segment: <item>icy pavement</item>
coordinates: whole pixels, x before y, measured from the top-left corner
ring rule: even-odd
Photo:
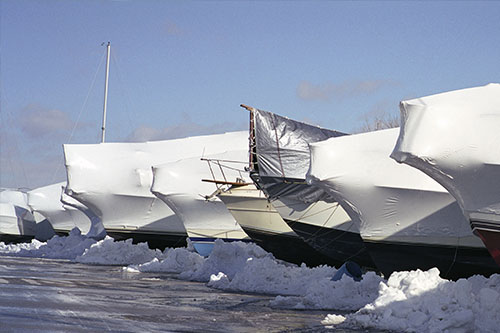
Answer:
[[[135,245],[128,241],[117,242],[108,237],[98,242],[83,236],[76,229],[67,237],[55,237],[45,243],[34,241],[30,244],[0,245],[0,286],[2,294],[0,317],[0,331],[11,328],[15,331],[37,330],[56,331],[161,331],[174,332],[199,331],[228,332],[265,331],[269,332],[294,331],[362,331],[391,330],[401,332],[497,332],[500,325],[500,275],[496,274],[488,278],[478,276],[452,281],[440,278],[436,268],[425,271],[395,272],[386,280],[372,272],[365,273],[359,283],[345,275],[339,281],[330,281],[337,269],[326,266],[312,268],[290,264],[278,260],[255,244],[217,241],[211,254],[206,259],[189,248],[167,249],[163,251],[151,250],[144,244]]]
[[[320,322],[327,315],[328,311],[310,311],[276,310],[268,305],[273,296],[227,292],[213,289],[200,282],[186,281],[173,278],[172,274],[130,273],[117,266],[102,266],[73,263],[63,260],[13,257],[0,256],[0,332],[100,332],[104,331],[123,332],[301,332],[316,332],[327,331]],[[350,330],[336,330],[336,332],[353,332]]]

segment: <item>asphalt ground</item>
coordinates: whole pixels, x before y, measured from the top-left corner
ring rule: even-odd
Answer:
[[[270,308],[269,302],[275,296],[244,293],[226,292],[207,287],[205,283],[180,280],[174,274],[154,273],[128,273],[118,266],[103,266],[80,264],[62,260],[0,256],[0,332],[361,332],[365,330],[328,329],[321,324],[326,315],[335,311],[306,311]]]

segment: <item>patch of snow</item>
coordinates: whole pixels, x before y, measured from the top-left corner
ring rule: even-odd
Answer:
[[[380,281],[379,294],[374,301],[366,305],[354,314],[349,314],[345,323],[358,327],[383,329],[408,332],[497,332],[500,325],[500,275],[496,274],[488,278],[476,275],[467,279],[461,279],[455,282],[439,278],[439,269],[433,268],[427,271],[394,272],[386,282]]]
[[[76,262],[92,264],[111,265],[122,265],[139,264],[150,261],[156,258],[163,258],[163,253],[159,250],[153,250],[148,247],[147,243],[132,244],[132,239],[128,239],[123,241],[113,241],[115,240],[107,235],[104,239],[93,244],[81,255],[75,258]]]
[[[322,321],[323,325],[411,332],[497,332],[500,325],[500,275],[493,275],[489,278],[475,276],[454,282],[440,278],[438,270],[434,268],[427,271],[394,272],[387,281],[372,272],[365,273],[361,281],[357,282],[345,275],[338,281],[330,280],[337,270],[326,265],[313,268],[291,264],[275,259],[273,255],[252,243],[216,241],[210,257],[205,258],[194,252],[193,247],[169,249],[162,251],[149,249],[146,244],[132,244],[131,240],[116,241],[108,237],[98,242],[82,235],[78,229],[73,229],[68,237],[54,237],[45,243],[34,240],[30,243],[10,245],[0,243],[0,254],[4,255],[68,259],[76,262],[109,265],[124,265],[125,272],[162,272],[175,273],[182,279],[207,282],[210,287],[224,290],[263,293],[278,295],[271,302],[270,306],[298,309],[327,309],[349,311],[358,311],[343,315],[331,314]]]
[[[348,310],[356,310],[377,299],[379,284],[384,280],[373,272],[367,272],[359,283],[345,275],[338,281],[332,281],[330,276],[312,278],[310,281],[305,282],[305,290],[301,293],[300,297],[290,297],[278,296],[271,302],[271,306],[299,309],[325,309]]]
[[[5,244],[4,242],[0,242],[0,254],[9,255],[16,255],[16,256],[23,250],[27,251],[31,251],[36,250],[45,243],[34,239],[29,243],[9,244]]]
[[[177,273],[181,273],[188,270],[192,270],[202,266],[205,258],[194,251],[194,249],[178,248],[173,249],[165,249],[165,258],[161,260],[157,258],[139,265],[132,265],[126,268],[127,271],[134,272],[156,272]]]
[[[260,247],[253,243],[247,243],[238,241],[234,242],[225,242],[219,239],[214,242],[214,247],[207,259],[203,261],[202,265],[194,267],[181,273],[179,278],[190,280],[208,282],[212,274],[218,274],[220,271],[227,275],[229,279],[233,279],[236,274],[242,270],[249,258],[262,258],[267,257],[275,259],[273,255],[267,252]]]
[[[46,242],[44,243],[36,241],[35,240],[27,244],[15,244],[9,245],[8,251],[5,249],[0,250],[2,253],[12,255],[26,257],[32,257],[56,259],[64,259],[73,260],[82,254],[87,249],[96,242],[95,240],[82,235],[80,229],[74,227],[68,236],[55,236]]]
[[[324,325],[337,325],[343,323],[346,319],[347,318],[341,315],[329,314],[321,323]]]

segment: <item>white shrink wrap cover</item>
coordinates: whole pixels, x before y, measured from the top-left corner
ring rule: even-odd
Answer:
[[[309,182],[329,192],[332,197],[338,201],[349,214],[352,220],[359,225],[360,234],[378,268],[387,275],[397,270],[427,269],[437,266],[444,276],[456,278],[486,272],[496,272],[496,268],[480,240],[473,235],[468,223],[455,200],[440,184],[419,170],[392,160],[389,156],[398,136],[399,128],[390,129],[330,139],[322,142],[311,144],[311,167],[307,178]],[[473,255],[485,260],[469,265],[468,260]]]
[[[156,237],[160,241],[171,242],[157,247],[173,246],[186,237],[186,231],[181,221],[165,203],[153,195],[150,191],[153,179],[152,166],[188,158],[218,153],[226,150],[223,142],[240,142],[244,146],[248,141],[248,132],[234,132],[222,134],[191,137],[181,139],[136,143],[64,144],[64,149],[68,181],[66,192],[92,210],[102,221],[107,233],[118,238],[127,238],[127,235],[137,235],[136,239],[147,240]]]
[[[0,241],[6,242],[17,241],[25,241],[34,238],[36,231],[36,224],[34,217],[28,204],[27,194],[23,191],[14,189],[1,188],[0,191]]]
[[[213,155],[205,155],[202,159],[198,157],[184,159],[174,162],[153,166],[153,184],[150,191],[169,206],[181,220],[195,248],[201,252],[203,252],[197,245],[201,243],[213,243],[217,238],[225,240],[251,240],[237,223],[224,204],[217,196],[213,195],[218,189],[226,186],[202,180],[208,180],[224,182],[249,182],[248,173],[244,169],[248,162],[248,141],[229,141],[221,142],[220,147],[224,146],[229,149],[236,149]]]
[[[84,234],[90,230],[90,221],[84,213],[73,207],[65,207],[61,201],[61,196],[64,190],[66,182],[61,182],[54,184],[38,188],[37,188],[28,192],[28,202],[33,211],[41,214],[49,221],[56,233],[68,234],[73,228],[77,227]]]
[[[496,83],[483,86],[447,92],[420,98],[400,102],[401,118],[401,127],[399,137],[391,157],[400,162],[405,163],[423,171],[443,185],[457,200],[476,233],[481,237],[497,262],[500,266],[500,84]]]

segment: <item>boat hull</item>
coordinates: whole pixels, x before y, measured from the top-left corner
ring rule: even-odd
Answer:
[[[495,260],[500,266],[500,240],[494,233],[500,229],[500,161],[498,129],[500,125],[500,84],[496,83],[480,87],[475,87],[442,93],[400,102],[401,118],[401,128],[397,143],[391,155],[396,161],[415,167],[436,180],[454,196],[475,233],[479,235]]]
[[[72,229],[76,227],[81,230],[82,234],[87,234],[91,227],[91,221],[83,212],[75,208],[63,205],[61,201],[61,196],[66,183],[64,182],[54,184],[38,188],[28,192],[28,202],[33,211],[39,213],[46,219],[47,219],[56,234],[68,234]]]
[[[173,194],[165,195],[158,192],[153,192],[174,211],[176,215],[182,222],[189,238],[197,252],[205,256],[209,255],[216,239],[221,239],[225,241],[250,241],[249,237],[237,223],[226,208],[223,202],[216,198],[206,200],[198,196],[187,194]]]
[[[276,258],[297,264],[304,263],[309,266],[317,266],[323,264],[335,265],[335,261],[315,250],[301,239],[285,222],[273,206],[267,199],[264,194],[253,185],[232,187],[228,190],[219,194],[218,197],[225,203],[226,207],[243,229],[250,237],[254,242],[267,251],[272,253]]]
[[[31,212],[23,207],[7,202],[0,202],[0,241],[7,242],[16,242],[26,240],[30,240],[34,238],[36,233],[36,223]]]
[[[187,234],[181,234],[150,232],[145,232],[124,230],[106,229],[107,235],[108,235],[118,241],[120,241],[128,239],[132,239],[132,243],[134,244],[146,242],[151,249],[159,249],[163,251],[166,248],[181,247],[185,247],[187,244],[186,240]]]
[[[368,268],[375,268],[375,265],[359,233],[343,230],[330,228],[284,219],[287,224],[309,245],[321,253],[333,259],[337,265],[341,265],[347,261],[353,261],[362,266]]]
[[[24,243],[29,242],[34,239],[34,236],[23,235],[5,234],[0,233],[0,242],[2,242],[6,244],[10,244],[10,243],[14,244],[19,243]]]
[[[334,260],[313,248],[300,237],[283,234],[275,234],[263,232],[262,230],[249,229],[248,227],[243,227],[244,231],[251,237],[254,242],[267,251],[273,254],[278,259],[297,264],[299,265],[303,263],[310,267],[322,265],[327,265],[334,266],[339,265],[339,262]]]
[[[271,200],[273,206],[291,229],[309,245],[319,252],[331,258],[336,266],[340,266],[347,260],[356,261],[359,265],[369,268],[374,268],[375,266],[364,246],[363,242],[359,234],[359,228],[351,219],[343,208],[336,201],[328,202],[323,200],[324,192],[306,184],[304,180],[273,177],[259,177],[253,179],[268,192],[274,196]]]
[[[187,236],[183,223],[167,205],[151,193],[153,182],[152,166],[168,163],[190,158],[199,160],[202,154],[212,155],[228,150],[224,143],[246,147],[249,138],[245,131],[168,140],[137,143],[109,143],[78,145],[64,144],[65,161],[68,181],[66,193],[76,199],[90,209],[100,219],[107,233],[122,237],[138,239],[151,235],[150,244],[156,243],[156,235],[172,236],[175,240],[181,234]]]
[[[500,267],[500,230],[491,230],[480,228],[474,228],[474,233],[478,235],[481,239],[485,245],[494,261],[497,263],[498,267]],[[472,222],[473,227],[475,222]]]
[[[102,221],[103,226],[107,234],[118,240],[132,238],[134,243],[143,242],[147,242],[150,247],[155,248],[160,248],[182,246],[186,245],[185,241],[178,242],[180,238],[186,238],[187,234],[181,221],[169,207],[159,199],[153,196],[141,196],[95,193],[84,193],[78,194],[72,193],[72,197],[91,209]]]
[[[488,276],[495,273],[500,273],[500,268],[498,267],[485,248],[477,247],[451,246],[444,246],[429,244],[422,244],[374,241],[365,241],[365,244],[375,263],[378,269],[388,278],[392,272],[399,271],[406,271],[418,269],[425,270],[436,267],[440,270],[441,277],[455,280],[461,278],[466,278],[476,274]]]

